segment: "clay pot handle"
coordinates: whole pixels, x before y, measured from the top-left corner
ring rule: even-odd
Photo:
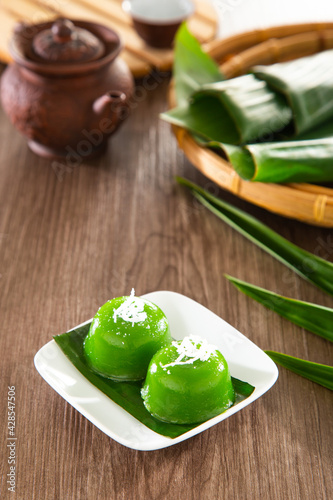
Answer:
[[[112,132],[116,130],[127,116],[128,112],[128,103],[127,98],[125,93],[121,91],[110,91],[96,99],[93,104],[93,109],[94,113],[102,117],[106,117],[110,119],[112,123]]]

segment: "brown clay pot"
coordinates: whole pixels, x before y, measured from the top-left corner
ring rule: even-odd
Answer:
[[[59,19],[57,21],[33,25],[20,25],[14,34],[11,46],[11,51],[14,62],[6,68],[1,80],[1,97],[3,108],[16,128],[28,138],[29,147],[37,154],[49,157],[65,157],[71,154],[86,158],[102,152],[109,138],[129,114],[129,101],[134,85],[132,76],[125,62],[117,57],[121,48],[121,43],[117,34],[109,28],[90,22]]]

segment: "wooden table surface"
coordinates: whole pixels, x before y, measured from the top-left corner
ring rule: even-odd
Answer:
[[[332,344],[289,323],[238,292],[222,276],[226,273],[286,295],[333,307],[332,299],[297,276],[193,201],[189,193],[175,184],[174,175],[181,175],[213,190],[213,185],[194,169],[178,149],[169,126],[157,117],[167,106],[168,77],[163,75],[155,89],[138,92],[131,118],[111,140],[106,154],[100,158],[63,167],[36,156],[28,150],[26,143],[0,110],[0,197],[1,215],[0,224],[1,370],[2,474],[0,498],[74,500],[254,499],[295,500],[332,498],[332,392],[280,368],[279,380],[268,393],[234,416],[187,441],[158,451],[142,452],[129,449],[109,438],[75,410],[47,385],[34,368],[33,355],[55,334],[63,332],[93,316],[99,307],[110,298],[129,293],[134,286],[138,295],[156,290],[171,290],[187,295],[217,313],[263,349],[271,349],[326,364],[332,364]],[[333,257],[333,235],[331,230],[314,227],[273,215],[220,191],[222,197],[253,214],[293,242],[332,261]],[[7,422],[7,388],[15,386],[16,408],[16,494],[8,492],[7,475],[10,471]]]

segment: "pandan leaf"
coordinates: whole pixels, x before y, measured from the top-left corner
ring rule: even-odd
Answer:
[[[245,294],[281,316],[287,319],[293,323],[332,342],[333,342],[333,309],[307,302],[285,297],[275,293],[227,275],[224,276],[241,291]]]
[[[195,184],[185,179],[177,177],[177,182],[189,188],[195,197],[205,206],[216,215],[251,241],[293,270],[302,277],[331,295],[333,295],[333,264],[301,248],[284,238],[254,217],[226,202],[214,196]]]
[[[89,330],[90,324],[88,324],[63,334],[54,337],[55,341],[68,358],[84,377],[116,403],[142,423],[152,430],[162,435],[174,438],[184,433],[197,426],[199,424],[191,425],[169,424],[160,421],[151,416],[144,406],[140,393],[142,382],[117,382],[100,376],[92,371],[86,362],[83,350],[83,342]],[[247,398],[254,390],[253,386],[245,382],[232,378],[236,396],[235,404]]]
[[[290,356],[282,353],[266,350],[265,353],[276,363],[299,375],[333,391],[333,367],[331,366],[320,364]]]

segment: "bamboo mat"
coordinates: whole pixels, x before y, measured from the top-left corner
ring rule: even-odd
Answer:
[[[136,33],[132,27],[130,18],[122,9],[122,0],[63,0],[0,0],[0,61],[8,63],[11,59],[8,47],[15,23],[22,21],[30,23],[38,23],[47,21],[59,16],[63,16],[73,19],[82,19],[103,24],[112,28],[120,35],[124,46],[121,56],[127,63],[135,77],[141,77],[150,72],[153,67],[162,70],[169,70],[172,65],[173,57],[172,50],[150,48]],[[196,8],[194,15],[188,21],[189,28],[201,43],[207,43],[214,39],[217,29],[217,15],[213,7],[203,0],[195,0]]]

